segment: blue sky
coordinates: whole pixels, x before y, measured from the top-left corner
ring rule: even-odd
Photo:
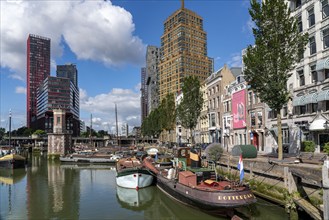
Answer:
[[[1,32],[0,43],[0,63],[1,67],[0,80],[0,127],[8,128],[8,119],[9,109],[12,109],[12,128],[16,129],[26,125],[26,41],[29,33],[51,38],[51,75],[55,75],[57,65],[68,63],[76,63],[78,71],[78,80],[80,91],[80,118],[90,125],[90,114],[93,114],[93,127],[98,130],[103,129],[113,133],[115,126],[114,103],[118,104],[118,123],[128,123],[130,127],[140,126],[140,70],[145,64],[145,50],[147,45],[160,46],[160,39],[163,32],[163,21],[180,7],[182,3],[178,0],[122,0],[104,1],[100,0],[84,1],[22,1],[8,0],[0,2],[0,28]],[[252,23],[248,12],[249,0],[185,0],[185,7],[202,16],[204,20],[204,28],[207,33],[208,45],[208,56],[215,59],[215,71],[226,64],[230,66],[241,66],[241,50],[253,43],[253,36],[251,30]]]

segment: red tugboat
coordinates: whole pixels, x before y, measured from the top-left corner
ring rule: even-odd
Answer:
[[[157,179],[157,187],[171,197],[185,204],[190,205],[205,210],[214,210],[222,208],[234,208],[248,205],[256,202],[256,198],[248,186],[227,180],[221,179],[217,177],[215,171],[212,169],[201,167],[197,164],[201,164],[200,154],[191,152],[189,148],[181,148],[177,150],[172,167],[162,167],[157,165],[153,158],[149,157],[145,158],[143,162],[146,167],[156,175]]]

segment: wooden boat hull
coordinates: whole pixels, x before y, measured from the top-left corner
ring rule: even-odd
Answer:
[[[256,202],[256,199],[250,189],[246,187],[242,190],[228,190],[212,191],[200,190],[194,187],[187,186],[177,182],[178,181],[168,179],[159,174],[157,176],[157,187],[161,190],[168,195],[181,202],[185,204],[197,207],[204,210],[212,210],[222,208],[232,208],[249,205]]]
[[[6,155],[0,158],[0,167],[5,168],[9,168],[13,169],[20,168],[24,168],[26,164],[26,159],[23,157],[19,155],[13,154],[9,154],[11,155]]]
[[[124,188],[128,188],[137,189],[146,187],[150,186],[153,182],[153,176],[148,170],[141,168],[127,168],[119,171],[117,171],[116,181],[117,185]]]

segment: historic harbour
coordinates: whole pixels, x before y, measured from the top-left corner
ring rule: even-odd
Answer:
[[[33,155],[29,155],[29,162],[26,169],[18,169],[10,170],[14,173],[3,178],[3,171],[0,175],[1,182],[0,187],[0,219],[7,219],[123,219],[228,219],[220,216],[221,213],[207,213],[184,205],[170,198],[154,186],[151,186],[140,190],[119,188],[116,185],[115,178],[116,174],[115,167],[110,165],[88,165],[84,164],[76,165],[70,165],[64,164],[54,161],[49,161],[46,154],[42,155],[37,154]],[[247,207],[239,210],[238,215],[241,217],[257,219],[288,219],[288,215],[282,207],[268,202],[258,198],[257,203],[253,206]]]

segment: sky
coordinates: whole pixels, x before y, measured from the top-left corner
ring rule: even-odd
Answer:
[[[150,45],[159,47],[165,19],[181,7],[181,0],[115,0],[111,1],[97,0],[65,0],[47,1],[0,0],[0,126],[9,129],[8,119],[10,108],[12,113],[12,130],[26,125],[26,42],[29,34],[33,34],[46,37],[51,39],[51,75],[56,76],[56,65],[62,65],[68,63],[76,64],[78,71],[78,84],[80,92],[80,117],[89,127],[92,114],[93,128],[97,130],[102,129],[115,134],[115,102],[117,106],[119,128],[122,123],[128,123],[130,129],[141,124],[140,94],[141,80],[141,68],[145,66],[146,47]],[[253,24],[248,11],[250,5],[248,0],[185,0],[185,7],[195,12],[203,18],[204,29],[207,33],[208,56],[214,58],[214,65],[215,71],[221,68],[225,63],[230,67],[241,66],[241,51],[255,41],[252,32]]]

